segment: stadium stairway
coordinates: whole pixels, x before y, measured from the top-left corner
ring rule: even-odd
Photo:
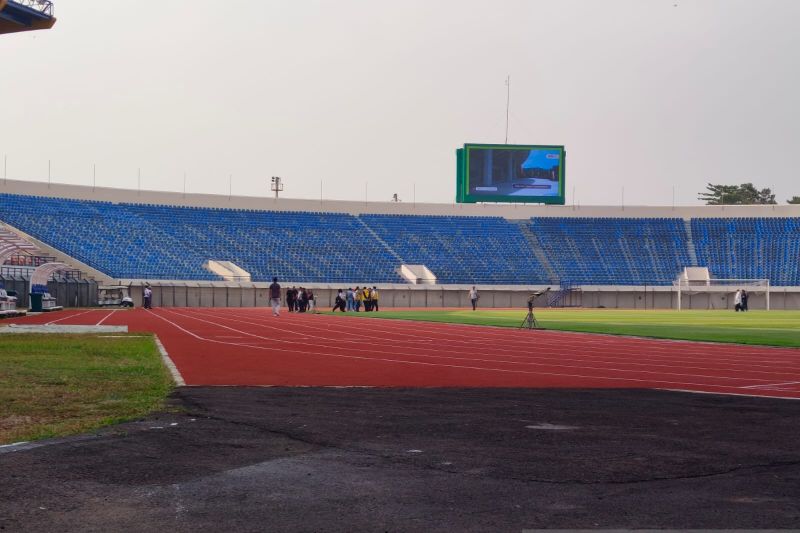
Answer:
[[[539,241],[535,234],[531,231],[529,226],[530,222],[528,219],[510,221],[518,227],[522,235],[524,236],[537,259],[545,270],[552,283],[559,283],[559,277],[543,250]]]
[[[387,252],[391,254],[398,262],[398,266],[407,262],[399,255],[360,217],[362,216],[357,216],[356,218],[361,225],[365,228],[370,235],[385,248]]]
[[[687,247],[689,254],[690,261],[690,265],[686,266],[698,266],[698,260],[694,240],[692,228],[691,219],[683,219],[684,226],[687,236]]]

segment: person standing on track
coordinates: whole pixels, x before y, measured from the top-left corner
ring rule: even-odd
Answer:
[[[349,312],[353,311],[355,308],[354,302],[355,302],[354,290],[351,287],[347,289],[345,299],[346,297],[346,311]]]
[[[364,311],[369,313],[372,309],[372,305],[371,294],[370,289],[366,285],[363,290],[364,298],[363,303],[364,301]]]
[[[354,300],[355,312],[359,312],[360,310],[361,304],[363,300],[363,293],[357,285],[355,289]]]
[[[270,300],[272,307],[273,312],[273,316],[280,316],[281,292],[281,288],[278,282],[278,278],[273,276],[273,283],[269,286],[270,296]]]
[[[379,312],[379,294],[377,289],[374,285],[371,293],[373,305],[373,311],[377,312],[378,310]]]
[[[152,291],[149,285],[146,285],[143,292],[144,303],[143,307],[146,309],[152,309]]]
[[[477,290],[475,286],[473,286],[469,292],[469,296],[472,306],[474,312],[477,308],[477,304],[479,299],[479,295]]]
[[[297,292],[294,287],[287,289],[286,293],[286,297],[288,309],[288,312],[294,312],[295,308],[295,304],[297,295]]]
[[[308,312],[310,313],[315,312],[315,297],[313,291],[314,290],[309,289],[308,291],[307,289],[308,308]]]

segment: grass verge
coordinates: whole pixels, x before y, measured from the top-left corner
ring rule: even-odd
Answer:
[[[161,407],[173,384],[170,374],[161,361],[160,355],[151,336],[127,336],[8,334],[0,337],[0,444],[69,435],[140,417]]]
[[[616,310],[606,309],[536,309],[536,317],[544,329],[624,335],[683,340],[721,342],[789,347],[800,347],[800,311],[750,311],[746,313],[735,313],[731,311]],[[394,310],[375,313],[357,313],[361,317],[402,319],[409,320],[509,327],[519,327],[527,312],[523,310],[436,310],[412,311]]]

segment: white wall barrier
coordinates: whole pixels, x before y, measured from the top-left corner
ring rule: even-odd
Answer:
[[[125,280],[121,283],[129,286],[136,306],[141,306],[144,283],[149,283],[153,291],[153,305],[161,307],[267,307],[269,303],[268,283],[202,282]],[[570,295],[565,301],[567,307],[627,309],[677,309],[677,289],[669,286],[585,286]],[[436,286],[414,285],[378,285],[381,308],[467,308],[471,306],[468,296],[469,286],[440,285]],[[529,295],[547,287],[539,286],[479,286],[479,308],[514,308],[525,309]],[[733,288],[729,291],[719,289],[712,292],[682,293],[682,309],[711,310],[733,310]],[[770,305],[773,310],[800,310],[800,287],[773,287],[770,291]],[[339,286],[328,284],[301,284],[314,291],[319,309],[332,309]],[[749,304],[750,309],[766,309],[766,299],[763,293],[752,293]],[[546,297],[537,298],[537,307],[546,307]],[[287,288],[302,285],[297,283],[286,283],[282,285],[284,295]]]

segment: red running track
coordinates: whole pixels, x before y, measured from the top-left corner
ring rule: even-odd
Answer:
[[[127,325],[131,332],[153,332],[158,335],[188,385],[459,387],[591,388],[645,388],[789,398],[800,398],[800,350],[792,349],[661,340],[551,331],[530,331],[501,328],[322,315],[282,313],[281,317],[271,317],[271,310],[262,308],[218,309],[190,308],[162,308],[158,309],[68,311],[14,320],[19,323],[37,323]]]

